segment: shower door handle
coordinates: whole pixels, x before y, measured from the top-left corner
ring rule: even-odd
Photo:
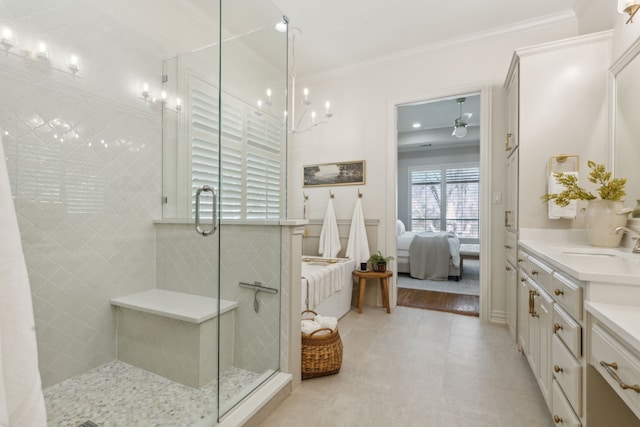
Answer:
[[[217,212],[216,208],[217,204],[217,195],[215,189],[207,185],[205,185],[196,191],[195,200],[196,204],[195,209],[195,226],[196,232],[206,237],[216,232],[217,228]],[[213,196],[212,213],[212,224],[210,229],[203,229],[200,224],[200,196],[202,192],[211,192]]]

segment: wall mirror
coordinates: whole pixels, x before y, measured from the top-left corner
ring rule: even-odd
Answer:
[[[636,206],[636,200],[640,199],[640,120],[637,115],[640,110],[640,38],[612,65],[611,70],[615,78],[614,116],[613,161],[614,176],[627,178],[626,190],[627,194],[625,205],[631,207]]]

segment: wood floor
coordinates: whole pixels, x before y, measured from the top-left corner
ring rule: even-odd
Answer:
[[[397,304],[402,306],[432,310],[448,312],[472,316],[479,316],[479,297],[472,295],[465,295],[431,291],[402,288],[398,288],[398,295]]]

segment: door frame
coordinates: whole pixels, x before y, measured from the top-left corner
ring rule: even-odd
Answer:
[[[395,224],[397,216],[397,166],[398,162],[397,107],[406,104],[453,97],[468,93],[480,93],[480,185],[479,192],[480,222],[479,226],[480,246],[480,253],[485,255],[480,257],[480,311],[479,315],[480,319],[486,321],[490,320],[491,310],[491,257],[493,247],[491,228],[491,159],[492,155],[491,138],[491,84],[476,84],[456,87],[416,94],[400,98],[389,99],[387,103],[387,126],[386,181],[386,195],[385,214],[386,222],[385,227],[386,253],[397,253],[396,229]],[[397,268],[394,272],[394,279],[390,285],[391,305],[395,307],[397,303]]]

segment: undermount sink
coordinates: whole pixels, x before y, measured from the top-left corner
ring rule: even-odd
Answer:
[[[589,257],[613,257],[617,255],[615,255],[607,252],[585,251],[578,251],[573,250],[569,251],[563,251],[562,253],[566,255],[574,256]]]
[[[617,249],[592,247],[588,248],[574,248],[566,247],[564,248],[558,248],[563,255],[567,255],[573,257],[578,257],[582,258],[586,257],[593,258],[614,258],[634,261],[638,261],[640,257],[636,258],[628,252]]]

